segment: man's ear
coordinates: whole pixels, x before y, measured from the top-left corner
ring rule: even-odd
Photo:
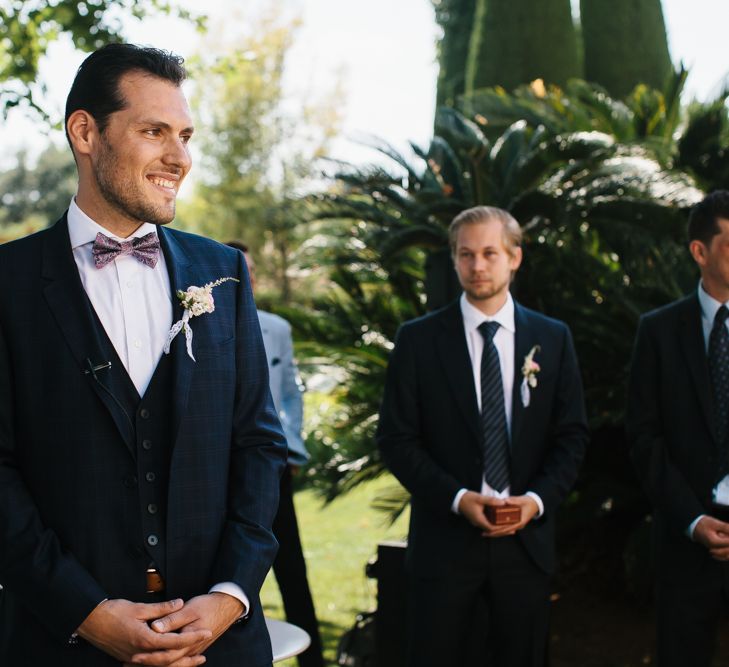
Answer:
[[[521,264],[523,258],[523,254],[521,246],[516,246],[510,251],[511,259],[510,257],[511,269],[513,272],[517,271]]]
[[[91,153],[95,150],[98,141],[99,133],[95,120],[91,114],[84,110],[76,110],[69,116],[66,127],[75,155],[87,155]]]
[[[705,266],[707,259],[708,250],[706,246],[702,241],[695,239],[690,242],[689,247],[690,252],[695,262],[701,267]]]

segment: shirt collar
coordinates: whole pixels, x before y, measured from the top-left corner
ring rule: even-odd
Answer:
[[[509,291],[505,302],[501,309],[491,316],[487,316],[468,301],[465,292],[461,294],[460,305],[464,321],[464,328],[468,334],[476,330],[481,323],[488,321],[496,321],[505,329],[511,333],[515,333],[514,301]]]
[[[127,240],[112,234],[111,232],[97,223],[81,210],[73,197],[69,206],[67,216],[68,228],[72,250],[95,241],[96,237],[99,232],[118,241],[122,241]],[[151,232],[157,234],[157,229],[156,225],[149,223],[143,223],[129,238],[135,238],[143,236]]]
[[[701,281],[700,280],[698,290],[698,298],[702,314],[702,315],[712,326],[717,312],[722,305],[727,305],[729,308],[729,301],[727,304],[723,304],[715,299],[706,292]]]

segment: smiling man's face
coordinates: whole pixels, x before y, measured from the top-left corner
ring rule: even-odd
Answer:
[[[165,224],[174,219],[177,193],[181,184],[192,166],[188,144],[193,132],[192,120],[188,104],[180,87],[166,80],[144,73],[134,71],[121,76],[119,88],[126,106],[110,115],[106,126],[90,156],[96,192],[95,202],[104,210],[94,212],[94,218],[101,224],[114,221],[115,226],[126,223],[134,227],[142,223]]]

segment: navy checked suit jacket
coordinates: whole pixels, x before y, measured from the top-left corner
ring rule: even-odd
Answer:
[[[412,494],[407,560],[410,571],[420,577],[443,577],[459,567],[460,557],[474,540],[481,540],[480,532],[451,510],[453,500],[461,487],[480,492],[483,472],[478,405],[459,301],[401,326],[389,362],[377,436],[382,458],[398,479]],[[510,446],[510,483],[512,496],[535,491],[543,501],[545,513],[516,534],[537,567],[551,574],[555,567],[554,532],[556,509],[574,483],[588,438],[581,379],[570,332],[566,325],[515,303],[515,367]],[[524,406],[520,397],[521,369],[525,357],[535,344],[541,348],[535,359],[541,365],[537,387],[532,389],[529,407]]]
[[[69,647],[68,639],[94,607],[105,598],[146,599],[139,567],[144,566],[138,520],[139,502],[135,486],[125,483],[136,474],[134,432],[119,405],[83,371],[85,359],[102,360],[97,328],[72,255],[65,216],[50,229],[0,247],[0,579],[4,590],[0,620],[0,664],[12,667],[27,665],[111,665],[115,662],[87,643]],[[204,238],[161,227],[159,233],[173,292],[229,275],[238,279],[215,288],[215,311],[193,319],[195,363],[187,356],[182,333],[172,345],[174,383],[166,529],[166,598],[186,598],[207,592],[211,584],[235,581],[251,599],[249,620],[233,626],[206,653],[209,665],[236,664],[257,667],[271,663],[271,648],[257,595],[278,548],[270,527],[278,504],[279,477],[285,461],[286,446],[268,389],[267,363],[243,254]],[[176,296],[173,319],[183,314]]]

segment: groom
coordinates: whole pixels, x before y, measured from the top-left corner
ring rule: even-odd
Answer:
[[[522,260],[520,226],[507,211],[482,205],[462,212],[452,222],[449,232],[453,261],[464,294],[448,307],[406,324],[400,330],[389,363],[377,437],[384,462],[412,495],[407,559],[410,593],[408,666],[413,667],[458,667],[469,664],[465,652],[471,632],[488,638],[484,663],[506,667],[543,667],[547,642],[550,575],[555,567],[554,532],[556,510],[575,480],[587,439],[581,380],[569,329],[562,323],[525,308],[513,300],[508,287]],[[508,504],[519,509],[518,522],[504,525],[487,519],[486,514]],[[487,627],[473,628],[477,607],[486,604]]]
[[[194,128],[180,85],[186,76],[181,59],[163,51],[120,44],[99,49],[81,64],[66,102],[66,131],[78,169],[78,190],[66,214],[50,229],[0,248],[0,536],[0,583],[4,589],[0,614],[0,664],[15,667],[50,665],[77,667],[127,664],[164,665],[270,665],[273,658],[257,594],[278,549],[271,531],[286,448],[269,392],[266,358],[245,265],[241,253],[199,237],[164,228],[174,217],[177,192],[191,165],[188,143]],[[170,328],[186,314],[178,292],[222,278],[234,278],[213,288],[214,309],[190,309],[192,317],[164,354]],[[211,306],[207,292],[201,304]]]

